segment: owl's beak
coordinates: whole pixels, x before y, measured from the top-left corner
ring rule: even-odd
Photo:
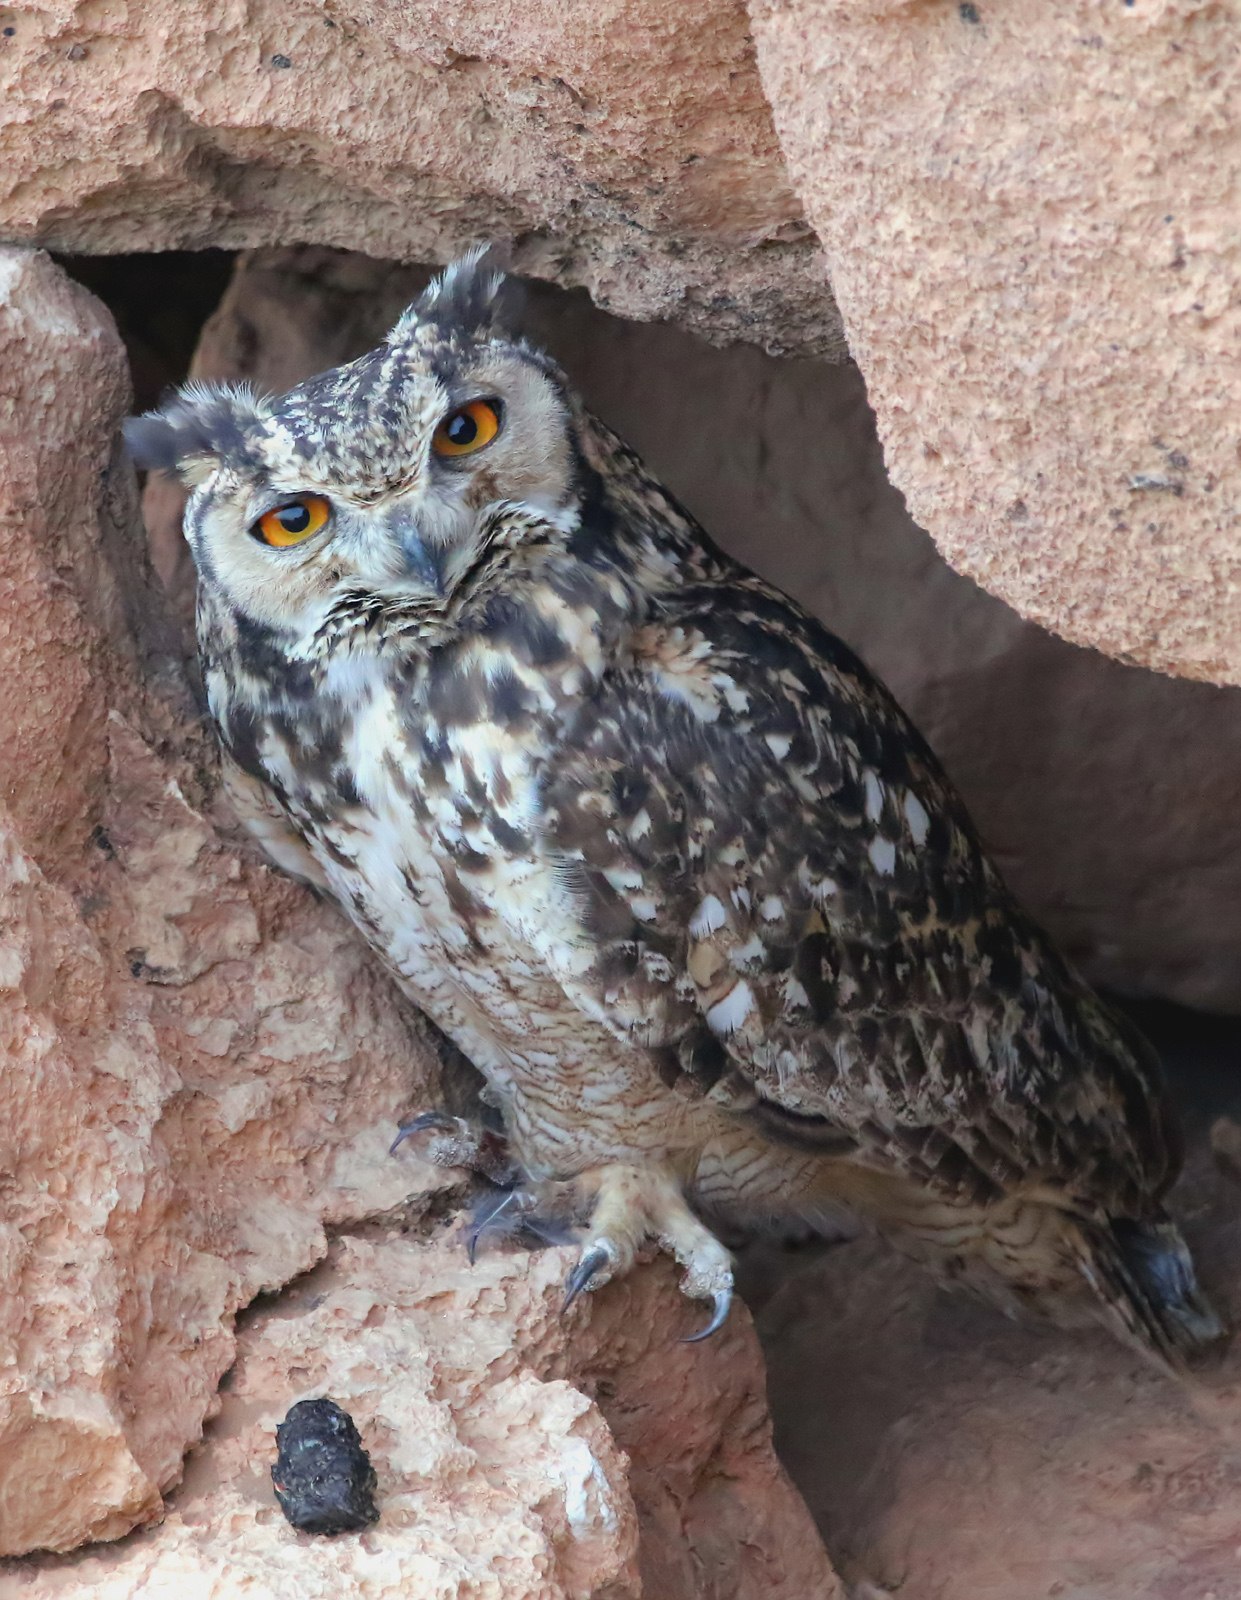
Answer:
[[[427,586],[437,591],[441,590],[441,575],[436,563],[414,524],[403,520],[397,531],[400,546],[409,574]]]

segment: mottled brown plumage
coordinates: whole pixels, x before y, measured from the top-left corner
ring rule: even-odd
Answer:
[[[524,1182],[513,1210],[560,1209],[582,1224],[582,1261],[572,1291],[626,1269],[643,1238],[656,1238],[686,1265],[686,1292],[728,1306],[730,1259],[704,1222],[835,1228],[846,1213],[870,1222],[946,1276],[967,1281],[1007,1306],[1036,1305],[1066,1320],[1086,1308],[1161,1359],[1174,1362],[1218,1331],[1162,1199],[1179,1166],[1176,1129],[1150,1049],[1091,993],[1008,896],[931,752],[887,693],[839,641],[778,592],[722,555],[622,444],[583,409],[552,364],[498,327],[498,281],[469,262],[438,279],[377,351],[275,399],[195,388],[132,430],[135,453],[193,485],[185,526],[200,573],[199,634],[206,682],[236,803],[277,861],[334,895],[407,989],[486,1074]],[[326,527],[286,549],[258,536],[275,512],[298,521],[308,495],[331,507]],[[466,439],[479,400],[499,419],[495,439],[456,458],[442,445],[449,425]],[[469,1144],[455,1124],[441,1150],[464,1160]]]

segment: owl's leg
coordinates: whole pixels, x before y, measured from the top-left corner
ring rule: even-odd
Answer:
[[[733,1295],[731,1254],[691,1212],[678,1186],[665,1174],[614,1163],[583,1174],[575,1181],[579,1194],[594,1187],[595,1199],[578,1262],[566,1281],[566,1309],[582,1290],[593,1290],[629,1270],[642,1243],[653,1239],[686,1269],[681,1288],[688,1297],[712,1301],[713,1313],[707,1326],[686,1341],[694,1343],[717,1331],[726,1319]]]
[[[400,1126],[388,1153],[393,1154],[407,1140],[416,1138],[418,1152],[422,1159],[440,1167],[465,1169],[477,1173],[503,1189],[512,1185],[518,1177],[518,1169],[510,1154],[507,1141],[502,1134],[439,1111],[429,1111]]]

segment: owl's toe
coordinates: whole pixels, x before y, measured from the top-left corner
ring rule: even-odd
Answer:
[[[503,1188],[515,1181],[516,1171],[505,1137],[493,1129],[478,1126],[439,1110],[430,1110],[400,1125],[388,1152],[393,1156],[407,1140],[416,1140],[417,1153],[425,1160],[440,1167],[473,1171]]]
[[[734,1293],[734,1282],[731,1254],[690,1210],[678,1192],[675,1204],[667,1205],[660,1216],[657,1234],[661,1246],[669,1251],[686,1270],[681,1286],[682,1293],[692,1299],[709,1301],[712,1305],[712,1314],[706,1326],[686,1338],[684,1342],[701,1342],[717,1332],[727,1320]]]
[[[594,1203],[578,1261],[566,1280],[565,1309],[584,1291],[595,1290],[629,1270],[642,1243],[652,1241],[668,1252],[686,1269],[681,1288],[686,1297],[708,1301],[713,1308],[707,1326],[689,1337],[688,1343],[705,1339],[722,1327],[728,1315],[733,1295],[732,1261],[728,1251],[690,1210],[679,1185],[663,1171],[615,1164],[584,1173],[575,1181],[579,1191],[594,1191]]]

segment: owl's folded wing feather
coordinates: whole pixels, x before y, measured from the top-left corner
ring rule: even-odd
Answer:
[[[931,752],[888,694],[837,640],[759,580],[740,575],[683,590],[637,638],[633,659],[613,671],[567,731],[545,778],[545,840],[579,899],[583,923],[600,954],[588,973],[566,984],[580,1004],[653,1049],[668,1076],[761,1119],[773,1137],[849,1148],[862,1163],[897,1169],[952,1194],[994,1195],[1024,1184],[1090,1196],[1121,1215],[1169,1181],[1177,1166],[1157,1068],[1147,1052],[1074,976],[1006,893]]]

